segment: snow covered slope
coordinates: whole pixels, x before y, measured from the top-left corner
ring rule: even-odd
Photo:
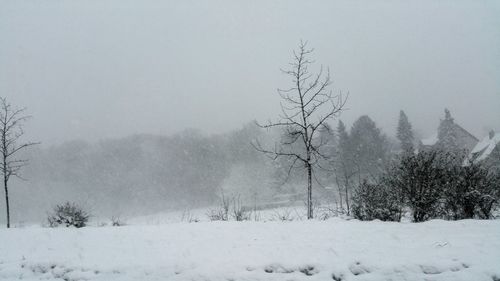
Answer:
[[[263,222],[211,222],[113,227],[91,227],[80,229],[52,229],[35,227],[0,230],[0,280],[7,280],[241,280],[448,280],[487,281],[500,280],[500,221],[477,221],[471,220],[452,222],[436,220],[423,223],[405,223],[363,222],[352,220],[332,219],[325,221]]]

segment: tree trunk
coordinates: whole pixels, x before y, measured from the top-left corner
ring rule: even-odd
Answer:
[[[348,187],[346,184],[345,193],[346,206],[347,210],[347,215],[350,215],[350,209],[349,198],[348,191]]]
[[[343,211],[343,200],[342,189],[337,176],[335,177],[338,190],[339,197],[340,201],[340,210]],[[338,211],[338,206],[337,209]]]
[[[4,175],[4,187],[5,191],[6,207],[7,224],[7,228],[10,228],[10,212],[9,203],[8,186],[7,187],[8,182],[7,179]]]
[[[348,178],[346,176],[345,187],[345,199],[347,211],[347,215],[349,216],[350,215],[350,211],[349,196],[348,192],[349,182]]]
[[[307,166],[308,177],[307,202],[308,207],[307,210],[307,219],[312,219],[313,217],[312,195],[312,168],[311,164],[308,163]]]

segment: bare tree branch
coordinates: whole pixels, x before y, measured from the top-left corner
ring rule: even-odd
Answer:
[[[12,107],[6,98],[0,97],[0,151],[1,155],[0,171],[3,176],[7,214],[7,227],[10,228],[10,217],[9,200],[8,185],[9,179],[13,176],[23,179],[20,174],[21,169],[28,164],[28,160],[14,158],[19,152],[27,148],[36,144],[35,142],[29,142],[18,144],[21,138],[24,134],[23,127],[24,123],[32,117],[28,115],[24,115],[26,108],[18,109],[12,109]]]
[[[315,62],[308,57],[314,50],[307,48],[307,42],[301,41],[297,51],[293,51],[293,61],[289,64],[291,69],[280,70],[285,74],[292,77],[293,87],[282,89],[278,89],[278,93],[281,98],[281,113],[278,120],[274,122],[270,122],[266,125],[258,125],[262,128],[281,128],[284,135],[279,147],[275,144],[275,149],[265,149],[257,142],[252,144],[256,150],[269,156],[274,160],[281,157],[289,158],[293,161],[288,169],[288,177],[297,161],[301,161],[307,173],[308,183],[307,187],[308,201],[308,218],[312,218],[312,180],[315,168],[321,168],[319,160],[329,158],[319,150],[325,144],[323,140],[316,141],[319,129],[326,127],[329,120],[340,114],[347,102],[341,94],[335,96],[329,88],[332,83],[329,70],[323,72],[323,67],[315,74],[309,71],[309,66]]]

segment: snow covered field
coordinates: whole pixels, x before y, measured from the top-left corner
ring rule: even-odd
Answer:
[[[262,222],[220,222],[176,223],[161,225],[131,225],[119,227],[89,227],[80,229],[28,227],[0,230],[0,280],[224,280],[450,280],[485,281],[500,280],[500,221],[477,221],[471,220],[451,222],[438,220],[415,224],[411,223],[396,223],[348,221],[336,218],[324,221]]]

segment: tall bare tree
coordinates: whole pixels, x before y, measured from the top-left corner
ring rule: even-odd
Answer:
[[[10,213],[9,202],[8,183],[10,178],[14,176],[20,178],[20,170],[27,164],[28,160],[26,159],[19,159],[17,156],[19,152],[26,148],[35,144],[34,142],[20,143],[19,142],[24,133],[23,128],[24,123],[31,117],[25,114],[25,108],[19,109],[13,108],[6,98],[0,97],[0,149],[1,157],[0,170],[3,176],[4,187],[6,204],[7,228],[10,228]]]
[[[321,168],[320,160],[329,157],[321,151],[326,142],[319,137],[321,130],[330,130],[327,122],[339,114],[345,105],[346,99],[340,94],[334,94],[330,87],[332,83],[329,70],[325,72],[322,66],[317,73],[311,73],[309,68],[314,62],[309,58],[314,49],[307,48],[307,42],[300,41],[298,50],[293,52],[293,59],[288,70],[281,71],[292,78],[293,86],[287,89],[277,89],[281,99],[281,114],[276,122],[269,121],[266,125],[258,125],[264,128],[281,128],[284,134],[280,141],[276,142],[273,149],[263,148],[259,142],[254,143],[254,147],[259,151],[264,153],[275,159],[282,157],[290,158],[290,164],[288,171],[289,176],[293,168],[303,168],[307,174],[307,219],[313,218],[312,192],[312,182],[316,168]]]

